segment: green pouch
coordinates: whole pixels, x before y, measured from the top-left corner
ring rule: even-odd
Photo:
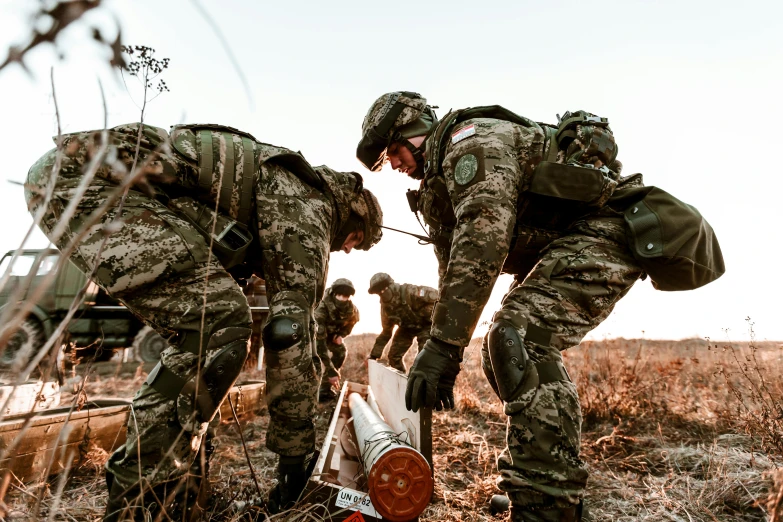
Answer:
[[[608,200],[617,185],[617,181],[607,176],[603,170],[574,165],[542,161],[535,169],[528,192],[543,196],[572,201],[590,207],[600,207]]]
[[[719,278],[725,271],[724,261],[718,241],[712,228],[696,208],[681,201],[665,191],[653,186],[630,189],[636,201],[623,209],[623,213],[629,231],[628,238],[633,255],[650,277],[655,288],[659,290],[670,291],[691,290],[705,285]]]
[[[214,211],[206,205],[198,202],[189,197],[180,197],[169,201],[169,207],[192,223],[197,230],[206,239],[208,246],[211,242],[211,249],[226,270],[239,265],[244,261],[248,249],[252,241],[252,236],[246,226],[228,217]],[[212,234],[214,222],[214,236]]]

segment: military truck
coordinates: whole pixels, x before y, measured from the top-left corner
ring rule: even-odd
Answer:
[[[70,356],[78,358],[89,356],[101,360],[109,359],[117,348],[131,348],[125,356],[141,362],[153,362],[159,360],[160,354],[167,345],[166,341],[151,328],[146,326],[123,305],[112,298],[96,284],[90,280],[69,261],[57,274],[54,284],[44,292],[0,356],[0,369],[9,367],[22,354],[29,358],[39,350],[64,318],[80,290],[86,286],[86,291],[60,345]],[[0,292],[0,317],[8,306],[14,308],[33,294],[48,273],[56,267],[61,254],[55,249],[30,249],[21,251],[11,270],[10,277]],[[256,278],[246,289],[254,320],[254,343],[260,342],[259,328],[268,311],[264,281]],[[0,261],[0,280],[10,264],[14,251],[8,251]],[[20,291],[17,302],[8,302],[17,291]]]
[[[88,352],[99,360],[110,358],[116,348],[131,347],[130,356],[139,361],[156,361],[167,344],[156,332],[142,323],[124,306],[113,299],[100,287],[88,279],[69,261],[57,275],[54,283],[44,292],[0,356],[0,365],[7,366],[21,353],[34,354],[49,338],[65,316],[79,292],[86,286],[86,291],[61,343],[70,347],[74,355],[84,355]],[[0,315],[9,307],[15,307],[29,298],[41,284],[45,276],[55,268],[60,257],[59,251],[52,249],[22,250],[11,270],[10,277],[0,292]],[[0,279],[6,272],[14,252],[10,250],[0,261]],[[18,302],[8,302],[16,292],[20,292]]]

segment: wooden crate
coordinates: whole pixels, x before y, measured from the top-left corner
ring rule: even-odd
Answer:
[[[325,520],[352,522],[378,522],[386,520],[376,512],[370,499],[351,421],[351,414],[348,405],[348,396],[354,392],[359,393],[384,419],[396,433],[407,434],[408,442],[422,453],[432,468],[431,409],[421,409],[416,414],[405,409],[404,397],[407,380],[405,375],[370,359],[368,363],[369,386],[359,384],[348,381],[344,383],[314,470],[305,494],[305,501],[317,504],[316,511]]]
[[[124,443],[126,436],[125,422],[128,416],[130,401],[119,399],[97,399],[86,404],[81,410],[70,412],[69,406],[38,412],[32,415],[19,415],[7,418],[0,423],[0,474],[9,469],[23,482],[42,480],[48,468],[49,474],[58,473],[64,469],[69,459],[73,459],[70,466],[77,466],[93,446],[111,452]],[[263,406],[265,382],[250,382],[237,385],[231,389],[230,396],[238,417],[242,418],[259,411]],[[234,422],[229,402],[225,400],[220,409],[223,422]]]

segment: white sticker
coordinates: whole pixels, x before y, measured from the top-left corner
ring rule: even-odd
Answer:
[[[474,135],[475,135],[475,128],[473,124],[458,130],[453,133],[451,138],[452,144],[455,144],[462,140]]]
[[[351,489],[345,488],[340,490],[339,491],[335,503],[337,507],[357,510],[364,514],[378,518],[380,518],[373,506],[368,493],[363,493]]]

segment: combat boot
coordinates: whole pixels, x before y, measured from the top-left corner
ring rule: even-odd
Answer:
[[[510,502],[509,498],[505,495],[493,495],[490,500],[490,510],[492,515],[497,515],[509,511]]]
[[[149,520],[151,515],[154,519],[155,514],[159,512],[158,505],[153,495],[141,495],[137,484],[127,489],[123,487],[111,477],[109,472],[107,472],[107,482],[109,486],[109,492],[105,512],[103,518],[103,522],[122,522],[142,520]]]
[[[321,388],[319,391],[319,402],[329,402],[336,399],[338,396],[337,392],[331,387],[326,388]]]
[[[296,457],[279,457],[276,478],[277,482],[270,492],[267,504],[268,511],[272,514],[280,513],[293,507],[301,495],[312,471],[311,461],[314,465],[316,458],[314,453],[306,456]]]
[[[548,508],[531,508],[528,506],[523,506],[517,507],[512,505],[510,508],[510,515],[508,519],[511,522],[579,522],[587,519],[583,517],[583,500],[578,506],[567,508],[558,508],[554,507]]]

